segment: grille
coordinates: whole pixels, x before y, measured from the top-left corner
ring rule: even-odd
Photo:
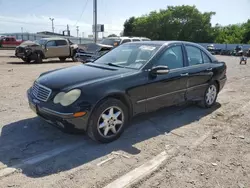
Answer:
[[[32,87],[32,94],[38,99],[45,102],[48,100],[51,94],[52,90],[35,82],[33,86]]]

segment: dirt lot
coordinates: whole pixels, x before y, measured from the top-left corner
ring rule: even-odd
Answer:
[[[152,114],[136,118],[120,139],[107,145],[94,143],[85,134],[75,135],[67,135],[37,117],[28,107],[26,96],[26,90],[30,87],[37,76],[44,71],[79,64],[70,62],[61,63],[57,61],[47,62],[40,64],[24,64],[18,59],[1,56],[0,61],[0,161],[0,187],[23,187],[28,188],[39,187],[87,187],[103,187],[132,170],[138,167],[158,154],[165,150],[169,158],[153,173],[132,185],[132,187],[174,187],[178,188],[187,187],[207,187],[211,188],[220,187],[250,188],[250,69],[249,65],[238,65],[239,58],[218,56],[218,58],[228,63],[228,81],[224,89],[219,95],[218,102],[213,108],[205,110],[192,105],[187,105],[165,109]]]

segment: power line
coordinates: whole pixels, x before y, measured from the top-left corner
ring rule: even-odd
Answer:
[[[86,2],[82,10],[81,14],[79,18],[76,22],[74,26],[75,27],[78,23],[82,17],[85,10],[87,6],[88,2],[88,0],[86,0]]]

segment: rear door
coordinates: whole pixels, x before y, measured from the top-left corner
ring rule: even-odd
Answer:
[[[211,59],[208,57],[204,51],[197,47],[192,45],[185,45],[187,59],[188,61],[188,73],[189,71],[187,86],[187,96],[186,96],[188,100],[198,100],[202,99],[209,82],[212,78],[213,74],[213,64],[211,63]]]
[[[67,41],[65,40],[56,40],[57,46],[57,51],[58,57],[66,57],[70,56],[70,48]]]
[[[57,45],[55,40],[51,40],[46,43],[45,56],[46,58],[59,57],[58,54],[59,53],[57,49]]]

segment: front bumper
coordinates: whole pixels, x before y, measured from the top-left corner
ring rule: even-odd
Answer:
[[[86,132],[88,121],[89,115],[88,111],[84,116],[75,118],[73,112],[61,112],[53,110],[47,107],[45,103],[40,101],[33,96],[29,89],[27,92],[28,101],[29,103],[29,107],[39,116],[49,123],[54,125],[60,128],[74,129],[85,130]]]

